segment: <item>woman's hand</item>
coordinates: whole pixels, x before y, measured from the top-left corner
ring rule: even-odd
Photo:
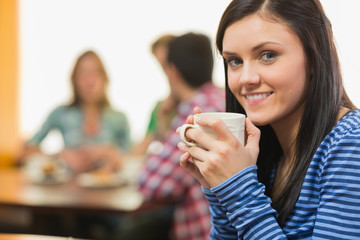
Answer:
[[[198,180],[203,187],[208,189],[211,187],[209,183],[204,178],[193,160],[190,155],[187,151],[182,150],[183,149],[187,147],[183,142],[179,142],[178,145],[179,149],[183,151],[185,152],[180,158],[180,165],[186,170],[194,177]],[[187,124],[193,124],[193,115],[189,115],[186,121]],[[194,114],[200,113],[202,112],[200,108],[196,107],[193,111]],[[176,131],[179,131],[179,127],[178,130]]]
[[[256,164],[259,151],[260,130],[254,126],[250,120],[246,119],[245,124],[247,136],[247,142],[244,147],[235,137],[226,126],[222,120],[208,117],[203,117],[196,122],[202,126],[212,128],[217,135],[217,139],[215,139],[201,131],[197,129],[191,128],[186,131],[186,137],[202,145],[205,149],[196,146],[194,147],[190,147],[181,142],[178,145],[179,149],[185,152],[181,157],[180,164],[199,180],[202,185],[206,188],[214,187],[223,182],[245,168]],[[191,166],[189,159],[191,155],[193,164]]]
[[[96,144],[92,145],[88,145],[81,147],[81,150],[86,153],[86,154],[89,158],[89,161],[93,164],[95,164],[99,165],[100,163],[100,168],[104,170],[113,171],[117,171],[121,168],[123,155],[121,151],[115,146],[113,145],[100,144],[94,145]]]
[[[84,172],[92,171],[96,168],[100,168],[104,170],[111,171],[117,171],[121,168],[123,156],[121,152],[116,146],[108,145],[86,145],[73,149],[65,148],[59,155],[59,157],[65,160],[70,169],[77,173]]]
[[[89,165],[87,157],[87,155],[77,149],[65,148],[65,149],[61,151],[58,155],[61,159],[63,159],[71,170],[77,173],[81,172],[85,172],[89,170]]]

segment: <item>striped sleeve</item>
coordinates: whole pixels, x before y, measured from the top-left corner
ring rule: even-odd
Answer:
[[[219,185],[205,192],[211,207],[213,226],[212,239],[251,239],[255,240],[266,239],[311,239],[315,240],[336,239],[342,239],[347,240],[360,239],[360,111],[353,111],[342,118],[322,142],[316,152],[307,172],[299,197],[292,214],[290,214],[282,229],[278,224],[276,211],[271,207],[271,201],[264,193],[265,187],[257,181],[257,167],[253,166],[243,170]],[[235,233],[231,227],[236,228]]]
[[[210,209],[212,225],[211,234],[211,239],[228,240],[236,239],[237,232],[236,230],[231,224],[229,220],[226,215],[226,209],[223,207],[221,205],[214,193],[213,194],[210,190],[203,188],[202,189],[210,205]]]
[[[314,228],[313,239],[360,239],[360,136],[360,128],[350,128],[349,132],[344,133],[342,129],[338,129],[338,134],[335,133],[334,140],[326,158],[325,158],[319,180],[320,186],[320,200]]]
[[[282,231],[276,220],[277,212],[270,206],[271,200],[264,193],[265,187],[257,181],[257,166],[253,166],[245,169],[240,172],[219,185],[211,189],[211,190],[224,208],[226,212],[226,216],[237,231],[237,235],[233,236],[233,239],[273,239],[286,239],[286,237]],[[222,224],[214,218],[214,226]],[[227,239],[224,234],[224,238],[217,236],[213,239]]]

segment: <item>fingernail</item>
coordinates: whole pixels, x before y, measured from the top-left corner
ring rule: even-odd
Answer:
[[[180,149],[184,149],[186,147],[185,143],[181,142],[180,143],[179,141],[178,146]]]

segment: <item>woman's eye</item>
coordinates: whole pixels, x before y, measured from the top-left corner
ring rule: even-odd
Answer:
[[[265,62],[270,62],[274,60],[277,56],[278,55],[274,52],[266,52],[261,55],[261,60],[263,60]]]
[[[240,59],[236,58],[234,58],[226,60],[226,62],[229,66],[234,67],[235,67],[243,63],[244,62]]]

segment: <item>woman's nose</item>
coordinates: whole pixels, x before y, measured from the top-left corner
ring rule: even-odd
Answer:
[[[242,85],[256,85],[261,82],[260,81],[261,79],[257,69],[255,65],[250,63],[244,63],[239,80],[239,83]]]

